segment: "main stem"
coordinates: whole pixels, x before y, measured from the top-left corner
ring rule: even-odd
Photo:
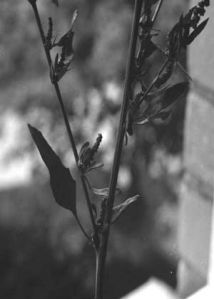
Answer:
[[[112,170],[109,187],[109,193],[108,198],[107,209],[104,224],[103,232],[101,236],[100,245],[99,249],[96,254],[96,279],[95,294],[95,298],[102,298],[103,296],[104,273],[107,250],[108,241],[110,230],[110,223],[112,214],[112,210],[114,202],[115,192],[116,187],[123,145],[124,137],[126,129],[126,118],[128,109],[129,99],[131,91],[131,87],[134,61],[136,48],[136,44],[138,35],[138,28],[142,5],[143,0],[135,0],[134,16],[133,21],[131,37],[129,49],[128,63],[127,63],[125,80],[123,100],[120,117],[120,121],[118,130],[117,139]]]
[[[53,83],[57,97],[57,98],[59,102],[63,117],[66,129],[73,152],[75,160],[78,170],[79,170],[78,166],[78,162],[79,158],[75,142],[70,125],[68,119],[68,118],[64,104],[59,86],[57,81],[55,81],[51,83]],[[34,13],[36,21],[40,34],[43,44],[43,48],[44,48],[49,67],[50,71],[52,68],[52,61],[50,53],[46,45],[46,40],[44,32],[35,0],[28,0],[32,6]],[[97,231],[92,209],[89,195],[88,191],[87,186],[84,180],[84,177],[81,173],[80,176],[88,208],[90,217],[94,232],[94,236],[95,240],[98,240]],[[81,230],[82,230],[83,226],[80,226]],[[87,236],[84,230],[83,233]]]

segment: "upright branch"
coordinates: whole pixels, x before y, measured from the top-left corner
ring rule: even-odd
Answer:
[[[96,295],[96,298],[101,298],[103,295],[104,270],[107,251],[107,247],[110,228],[111,219],[112,215],[112,210],[114,202],[115,193],[117,182],[119,168],[123,145],[124,137],[126,129],[125,122],[126,124],[126,117],[128,109],[131,87],[133,71],[133,64],[135,56],[137,38],[138,36],[138,28],[140,16],[141,16],[142,0],[136,0],[135,3],[134,14],[129,52],[128,63],[127,63],[125,80],[123,100],[121,111],[115,151],[113,165],[109,187],[108,201],[107,201],[105,218],[104,221],[104,230],[101,237],[101,243],[97,255]]]

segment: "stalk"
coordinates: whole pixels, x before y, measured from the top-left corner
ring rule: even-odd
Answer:
[[[134,61],[136,49],[136,45],[138,34],[138,28],[142,5],[143,0],[135,0],[134,16],[133,21],[131,37],[129,49],[128,64],[127,62],[124,90],[123,100],[120,117],[120,121],[118,130],[117,139],[112,170],[111,175],[109,187],[109,191],[107,207],[104,224],[103,232],[101,236],[100,246],[96,254],[96,279],[95,294],[95,298],[102,298],[103,296],[104,272],[107,252],[107,248],[110,229],[110,223],[114,201],[116,187],[121,157],[123,145],[124,137],[126,129],[126,119],[128,108],[129,99],[131,88]]]

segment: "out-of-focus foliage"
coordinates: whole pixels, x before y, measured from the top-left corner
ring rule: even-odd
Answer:
[[[1,192],[0,213],[0,235],[1,239],[0,254],[0,297],[84,298],[92,296],[94,267],[93,254],[70,214],[55,204],[47,187],[47,174],[41,167],[37,167],[39,159],[32,146],[30,136],[25,125],[29,122],[41,130],[62,158],[66,166],[72,166],[72,156],[54,91],[49,81],[47,66],[31,8],[26,0],[1,0],[0,7],[0,111],[13,110],[22,117],[23,122],[17,137],[17,148],[6,154],[13,162],[13,156],[31,153],[34,164],[34,180],[29,187]],[[184,101],[180,101],[168,125],[137,128],[135,138],[131,139],[124,152],[119,183],[127,196],[139,193],[143,195],[143,200],[135,202],[113,227],[110,244],[106,291],[107,297],[119,297],[147,279],[151,275],[155,275],[175,286],[176,243],[177,189],[181,172],[180,152],[182,148],[182,134],[184,111]],[[95,172],[91,177],[92,182],[99,187],[107,186],[112,158],[115,134],[122,91],[132,16],[133,0],[75,0],[71,1],[59,0],[59,9],[49,0],[38,0],[39,8],[44,26],[48,27],[48,16],[52,15],[54,23],[54,34],[59,38],[69,27],[74,9],[78,9],[79,14],[75,27],[74,47],[75,53],[72,69],[60,83],[78,148],[86,140],[94,141],[100,131],[103,135],[103,141],[101,145],[102,159],[105,163],[104,172],[97,177]],[[165,0],[159,21],[155,27],[162,28],[158,43],[164,47],[164,36],[176,21],[187,1]],[[78,206],[84,225],[90,225],[85,209],[81,190],[77,190]],[[156,56],[153,62],[158,64],[160,56]],[[185,63],[185,55],[181,59]],[[183,76],[179,71],[177,76]]]

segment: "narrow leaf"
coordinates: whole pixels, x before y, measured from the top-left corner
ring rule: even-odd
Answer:
[[[133,203],[141,196],[138,195],[136,195],[134,196],[130,198],[129,198],[122,203],[114,207],[113,208],[113,213],[111,222],[114,223],[129,206],[129,205]]]
[[[84,153],[85,151],[89,146],[90,145],[88,141],[84,143],[81,148],[79,154],[80,158]]]
[[[74,24],[78,16],[78,10],[75,10],[72,17],[71,24],[70,28],[73,29]]]
[[[109,188],[105,188],[99,189],[92,187],[91,188],[91,189],[95,195],[100,196],[103,198],[107,198],[109,193]],[[121,190],[118,188],[116,188],[116,193],[117,195],[121,194]]]
[[[99,163],[93,162],[95,163],[91,165],[87,170],[87,172],[89,172],[93,170],[95,170],[104,166],[104,164],[103,163]]]
[[[53,195],[57,203],[61,206],[72,211],[76,217],[76,182],[72,177],[68,168],[63,165],[60,159],[47,142],[40,131],[33,127],[29,123],[28,127],[32,137],[38,149],[43,160],[49,171],[50,177],[50,183],[52,190]]]
[[[189,36],[186,40],[186,44],[188,45],[192,43],[195,38],[201,33],[207,24],[207,23],[209,19],[208,17],[207,19],[200,23],[195,29]]]
[[[149,121],[149,119],[147,118],[142,118],[141,120],[137,119],[134,123],[134,124],[139,125],[144,125],[148,123]]]

